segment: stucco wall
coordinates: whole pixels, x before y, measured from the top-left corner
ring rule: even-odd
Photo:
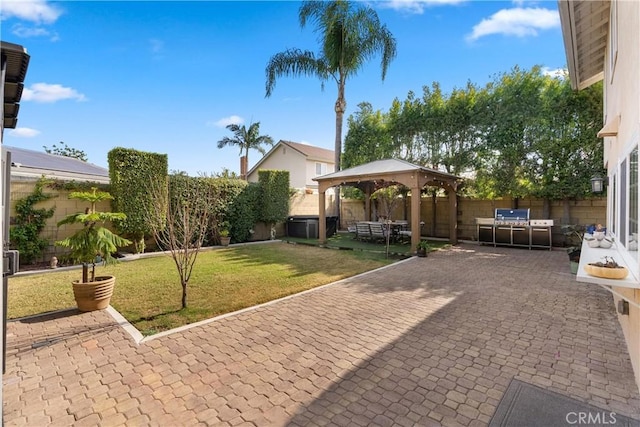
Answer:
[[[296,150],[286,146],[281,145],[271,152],[271,154],[260,164],[259,169],[282,170],[288,170],[290,173],[290,187],[295,188],[304,188],[306,184],[306,157]],[[248,182],[258,182],[258,171],[256,170],[248,176]]]
[[[604,139],[605,159],[610,175],[614,173],[620,162],[640,142],[640,2],[632,1],[617,1],[617,57],[614,70],[610,68],[611,60],[608,49],[605,61],[604,102],[606,124],[619,114],[620,120],[617,137],[609,137]],[[618,315],[619,320],[628,345],[628,349],[634,369],[636,382],[640,386],[640,309],[631,303],[629,315]],[[615,288],[613,289],[636,304],[640,304],[640,289]],[[636,251],[634,268],[637,276],[640,276],[639,255]],[[614,296],[616,306],[621,298]]]
[[[310,188],[318,188],[318,183],[312,179],[321,175],[316,175],[316,163],[320,163],[324,165],[325,171],[321,174],[324,175],[335,172],[335,165],[322,161],[311,160],[307,159],[306,166],[306,171],[307,175],[306,180],[306,186]]]

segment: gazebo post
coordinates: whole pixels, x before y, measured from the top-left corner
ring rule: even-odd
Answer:
[[[371,221],[371,185],[367,182],[365,193],[365,221]]]
[[[417,246],[421,239],[420,218],[420,208],[421,196],[420,187],[414,185],[411,189],[411,253],[415,253],[417,249]]]
[[[325,189],[319,189],[319,216],[318,237],[319,243],[323,244],[326,243],[326,204]]]
[[[457,194],[451,185],[449,188],[449,233],[451,244],[455,245],[458,243],[457,238]]]

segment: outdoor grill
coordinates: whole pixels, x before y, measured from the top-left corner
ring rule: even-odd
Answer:
[[[553,220],[545,219],[530,219],[530,209],[518,209],[496,208],[494,218],[476,218],[477,233],[478,241],[486,244],[516,246],[532,248],[539,247],[551,249],[552,243],[552,237],[551,229],[553,225]]]

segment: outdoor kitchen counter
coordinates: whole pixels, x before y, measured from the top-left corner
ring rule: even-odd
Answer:
[[[553,220],[527,220],[525,224],[508,224],[500,223],[494,218],[476,218],[476,235],[477,239],[480,244],[490,244],[494,246],[500,245],[526,247],[530,249],[535,248],[541,248],[552,249],[552,232]]]

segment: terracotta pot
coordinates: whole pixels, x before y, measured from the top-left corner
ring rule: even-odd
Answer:
[[[584,266],[585,271],[590,275],[597,277],[611,279],[624,279],[628,274],[628,269],[625,267],[617,268],[613,268],[601,267],[588,264]]]
[[[104,309],[108,307],[112,296],[115,283],[115,276],[102,276],[97,278],[94,282],[83,283],[79,281],[74,281],[72,282],[75,299],[79,310],[84,312]]]
[[[223,246],[228,246],[230,244],[230,240],[231,238],[227,236],[228,237],[220,237],[220,244]]]

